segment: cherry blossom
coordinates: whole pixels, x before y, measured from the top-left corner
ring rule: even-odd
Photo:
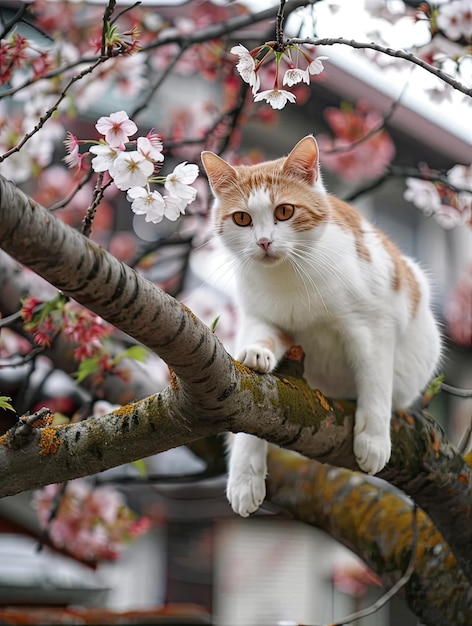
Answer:
[[[142,187],[147,183],[148,179],[152,174],[154,170],[154,163],[145,158],[139,151],[132,151],[130,152],[120,152],[114,161],[110,173],[113,178],[115,184],[120,190],[125,191],[133,187]]]
[[[289,68],[285,73],[283,79],[283,85],[292,86],[301,82],[305,82],[306,84],[310,84],[310,76],[307,68],[305,71],[298,68]]]
[[[95,126],[99,133],[105,136],[105,140],[110,146],[117,147],[128,141],[129,137],[137,132],[137,125],[130,119],[125,111],[119,111],[114,113],[111,113],[109,117],[100,117]]]
[[[319,56],[311,61],[308,66],[307,69],[310,75],[316,75],[322,72],[323,72],[324,68],[322,61],[328,59],[328,57],[326,56]]]
[[[428,216],[432,215],[441,208],[441,197],[436,187],[432,182],[413,178],[406,178],[405,182],[407,187],[404,193],[404,197],[407,201],[412,202],[415,206],[419,208]]]
[[[445,310],[445,316],[448,332],[453,341],[459,345],[466,347],[472,347],[472,265],[469,265],[458,283],[453,289],[446,301]]]
[[[194,182],[198,175],[198,166],[194,164],[190,164],[183,162],[175,167],[172,173],[166,177],[165,186],[170,195],[185,200],[187,204],[195,199],[196,195],[196,189],[189,186]]]
[[[145,215],[145,222],[160,223],[164,217],[165,207],[164,197],[157,191],[150,191],[143,187],[133,187],[128,190],[127,195],[128,199],[132,201],[131,206],[132,211],[138,215]]]
[[[48,528],[50,539],[55,546],[64,549],[77,558],[85,561],[94,562],[105,560],[117,560],[126,544],[149,529],[150,523],[149,518],[144,517],[138,518],[127,506],[122,495],[113,488],[106,486],[93,487],[83,479],[69,481],[61,498],[59,508],[54,519],[50,522],[50,512],[55,503],[56,495],[60,489],[60,485],[49,485],[35,492],[33,501],[41,526]]]
[[[92,167],[95,172],[103,172],[111,170],[117,157],[121,152],[119,148],[106,144],[101,143],[100,145],[91,146],[89,150],[91,153],[96,155],[91,162]]]
[[[189,202],[184,198],[176,196],[164,196],[165,206],[165,217],[171,221],[176,221],[180,216],[180,215],[185,213],[185,210]],[[196,196],[196,190],[194,190],[195,194]]]
[[[438,8],[438,14],[436,22],[438,28],[443,31],[446,37],[455,41],[463,37],[471,39],[472,35],[472,0],[452,0],[454,1],[442,4]]]
[[[275,88],[271,90],[267,90],[260,92],[255,95],[254,100],[256,102],[263,100],[270,104],[273,109],[283,109],[287,101],[293,103],[296,101],[296,96],[290,92],[285,90]]]
[[[242,79],[251,86],[254,94],[258,91],[260,84],[260,80],[258,75],[256,72],[256,67],[254,59],[250,52],[242,45],[233,46],[230,51],[233,55],[239,56],[239,60],[236,66],[236,68]]]
[[[71,168],[78,166],[80,166],[81,160],[81,156],[79,153],[79,142],[76,136],[69,131],[67,131],[67,139],[63,142],[66,148],[67,154],[63,159],[67,166]]]
[[[138,152],[142,154],[147,160],[154,162],[161,162],[165,159],[162,153],[163,146],[161,142],[156,139],[155,135],[152,142],[148,137],[139,137],[137,140],[137,148]]]

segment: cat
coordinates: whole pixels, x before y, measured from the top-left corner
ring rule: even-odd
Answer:
[[[390,419],[392,410],[407,408],[420,394],[436,370],[441,352],[440,332],[431,310],[428,280],[416,262],[403,255],[392,241],[351,206],[326,192],[319,172],[319,154],[315,137],[309,135],[300,140],[287,157],[254,165],[233,166],[212,152],[204,151],[201,158],[215,199],[212,212],[215,231],[232,259],[237,262],[237,300],[241,313],[236,359],[259,373],[271,372],[291,345],[301,345],[305,353],[305,377],[310,386],[333,398],[357,399],[354,432],[354,454],[362,471],[375,475],[385,466],[391,456]],[[244,517],[256,511],[265,497],[267,443],[251,435],[239,433],[234,435],[230,448],[227,496],[234,511]]]

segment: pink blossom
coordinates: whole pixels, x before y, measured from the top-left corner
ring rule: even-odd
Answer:
[[[68,131],[67,134],[67,139],[63,142],[66,148],[67,154],[63,160],[69,168],[80,166],[82,157],[79,152],[79,141],[75,135]]]
[[[105,136],[105,140],[111,147],[117,147],[128,141],[129,137],[137,132],[137,125],[130,119],[125,111],[119,111],[111,114],[109,117],[100,117],[95,126],[99,133]]]
[[[135,514],[127,507],[122,495],[110,487],[102,486],[94,488],[82,478],[69,482],[61,499],[58,513],[49,525],[49,514],[60,485],[50,485],[34,493],[33,505],[37,512],[40,523],[43,527],[48,525],[50,536],[51,540],[55,546],[66,550],[77,558],[87,561],[95,562],[103,560],[114,560],[119,557],[124,545],[149,529],[151,523],[147,517],[136,518]]]
[[[470,264],[446,301],[445,312],[445,316],[448,333],[456,344],[466,347],[472,347],[472,266]]]

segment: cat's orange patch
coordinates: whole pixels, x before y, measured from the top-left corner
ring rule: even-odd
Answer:
[[[345,202],[331,195],[329,197],[330,203],[333,209],[333,218],[336,223],[343,228],[350,230],[354,237],[356,250],[358,257],[366,261],[371,262],[371,254],[364,241],[364,233],[362,225],[362,217],[355,209]]]
[[[412,317],[415,317],[421,300],[421,293],[419,284],[411,267],[405,259],[400,251],[394,243],[381,231],[376,231],[391,259],[393,264],[392,285],[393,290],[397,292],[403,289],[407,289],[410,303],[410,310]]]

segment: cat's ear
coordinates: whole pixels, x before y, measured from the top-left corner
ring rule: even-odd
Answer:
[[[312,135],[308,135],[299,141],[286,158],[283,167],[283,172],[293,174],[311,184],[315,183],[319,175],[319,153],[317,143],[315,139]]]
[[[203,151],[201,154],[201,159],[209,180],[211,186],[214,192],[218,192],[219,189],[224,187],[231,183],[235,183],[237,176],[236,170],[222,158],[210,151]]]

